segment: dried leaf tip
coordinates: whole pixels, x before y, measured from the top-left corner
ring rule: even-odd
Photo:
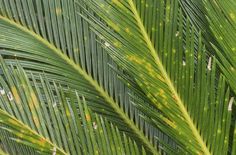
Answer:
[[[55,101],[53,104],[54,109],[57,105],[57,103]]]
[[[178,30],[175,35],[177,37],[178,37],[180,33],[179,32]]]
[[[110,47],[110,44],[107,42],[105,42],[105,46],[108,47]]]
[[[56,155],[56,152],[57,150],[55,146],[53,149],[52,155]]]
[[[5,90],[1,88],[0,89],[0,94],[3,95],[5,94]]]
[[[232,106],[234,101],[234,97],[231,97],[229,103],[228,107],[228,111],[232,111]]]
[[[209,71],[211,70],[212,62],[212,57],[209,57],[208,63],[207,67]]]
[[[7,96],[10,102],[11,101],[13,100],[13,96],[11,92],[8,92]]]
[[[97,126],[96,122],[93,122],[93,127],[96,131],[97,128]]]

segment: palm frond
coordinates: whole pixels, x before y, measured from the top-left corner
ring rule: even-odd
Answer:
[[[81,22],[78,16],[75,15],[74,5],[73,1],[64,2],[52,1],[47,1],[33,2],[30,0],[27,1],[28,6],[23,1],[15,4],[4,1],[4,4],[1,10],[2,14],[0,17],[1,31],[1,41],[0,45],[3,49],[0,53],[13,63],[16,57],[25,69],[49,73],[54,76],[49,78],[63,79],[65,83],[68,80],[73,87],[80,91],[87,100],[89,99],[94,104],[90,104],[96,112],[109,116],[109,120],[112,121],[122,129],[140,141],[150,148],[152,151],[157,153],[154,147],[145,136],[142,131],[135,125],[140,122],[133,122],[122,108],[129,109],[129,107],[127,106],[120,107],[118,103],[125,105],[124,102],[127,102],[127,94],[115,86],[122,86],[113,73],[108,67],[107,63],[110,62],[106,54],[101,54],[102,50],[97,47],[95,35],[89,32],[85,22]],[[20,9],[12,12],[10,8],[15,6]],[[123,94],[126,98],[118,98],[118,94]],[[62,25],[64,29],[63,30],[57,25]],[[89,49],[92,43],[94,49]],[[98,51],[91,56],[91,52]],[[70,22],[67,17],[71,15]],[[22,12],[22,9],[25,15],[21,16]],[[78,50],[80,50],[80,54],[78,57]],[[99,62],[102,59],[104,63]],[[61,32],[65,30],[69,32]],[[138,117],[137,113],[134,117]],[[36,7],[29,7],[32,5]],[[41,9],[43,5],[44,10]],[[99,61],[96,60],[100,57]],[[100,70],[104,67],[103,71]],[[81,46],[78,45],[80,42]]]
[[[0,30],[1,35],[0,40],[1,54],[9,63],[14,64],[16,59],[26,70],[30,70],[38,73],[43,72],[50,74],[50,78],[54,79],[67,84],[76,89],[84,96],[93,110],[101,114],[108,116],[107,118],[118,126],[123,131],[132,136],[158,155],[156,149],[142,131],[137,127],[141,121],[133,122],[127,114],[131,106],[129,104],[128,89],[119,81],[113,71],[108,67],[107,63],[113,63],[101,47],[96,42],[97,38],[95,34],[90,32],[87,22],[83,22],[81,18],[76,13],[74,2],[72,0],[67,2],[61,1],[34,1],[28,0],[26,1],[19,1],[15,4],[11,4],[7,1],[1,1],[2,5],[1,11],[0,22],[1,29]],[[138,113],[132,115],[140,121]],[[103,62],[99,61],[101,57]],[[124,88],[124,91],[119,88]],[[11,8],[17,8],[16,10]]]
[[[235,63],[234,57],[235,53],[234,49],[235,35],[234,37],[235,27],[235,21],[234,17],[235,13],[236,13],[234,9],[235,3],[234,1],[229,1],[225,2],[216,0],[217,1],[189,1],[181,0],[182,6],[188,16],[189,16],[193,23],[195,25],[202,31],[204,31],[203,34],[206,39],[205,44],[211,43],[211,47],[207,47],[210,52],[215,54],[219,61],[217,61],[218,64],[227,81],[230,85],[235,94],[235,82],[234,77],[235,77],[234,73]],[[229,152],[235,152],[235,140],[235,136],[230,136],[230,145]],[[230,135],[234,135],[235,125],[234,126],[235,119],[233,119]],[[207,32],[206,30],[212,30]],[[233,114],[233,118],[236,116]]]
[[[14,149],[1,148],[8,153],[24,150],[28,154],[88,154],[145,154],[145,150],[149,154],[228,154],[235,150],[235,135],[230,135],[235,128],[234,111],[234,95],[236,88],[234,77],[234,36],[226,30],[234,31],[234,5],[232,0],[226,3],[214,0],[197,2],[181,0],[163,0],[157,1],[143,0],[32,0],[0,0],[0,58],[3,75],[0,79],[1,89],[0,103],[2,123],[0,134],[5,135],[1,142],[6,146],[14,145]],[[40,138],[44,138],[48,145],[40,146]],[[197,32],[203,28],[211,28],[213,32],[207,31]],[[20,125],[26,128],[27,134],[18,129]],[[216,51],[216,58],[207,52]],[[6,123],[11,119],[17,125]],[[167,139],[162,137],[163,132]]]
[[[210,42],[213,42],[218,45],[215,37],[212,31],[209,31],[210,27],[209,23],[206,16],[207,12],[205,8],[204,4],[202,0],[197,1],[191,0],[179,0],[180,5],[185,15],[184,18],[188,18],[190,20],[191,24],[195,26],[198,31],[201,31],[204,41],[203,41],[205,45],[207,50],[213,54],[213,50],[210,44]]]
[[[234,81],[235,73],[234,69],[235,67],[235,50],[236,52],[235,43],[235,37],[234,32],[236,32],[235,29],[235,17],[234,17],[236,13],[234,9],[234,6],[236,6],[236,3],[233,1],[229,1],[225,3],[223,3],[220,1],[212,2],[214,1],[204,1],[205,7],[207,11],[207,15],[209,23],[210,23],[211,31],[213,32],[216,39],[220,45],[220,47],[216,47],[213,42],[213,47],[214,47],[219,58],[221,65],[220,66],[222,70],[227,78],[227,79],[234,91],[236,90],[235,79]]]
[[[235,60],[233,59],[235,54],[235,41],[234,37],[235,27],[235,17],[234,17],[236,13],[234,9],[236,5],[235,1],[227,1],[225,4],[221,1],[204,1],[206,0],[198,1],[189,1],[181,0],[182,7],[188,15],[193,23],[198,29],[202,31],[205,38],[207,38],[204,43],[208,45],[213,46],[213,48],[208,46],[208,50],[215,53],[220,61],[220,65],[221,69],[235,92],[235,87],[234,80],[231,78],[234,77],[234,73],[233,68],[235,68],[234,64]],[[212,31],[205,31],[210,29]]]
[[[227,109],[233,105],[233,97],[230,101],[230,92],[225,83],[224,77],[220,77],[216,91],[215,88],[215,65],[214,58],[210,57],[206,62],[205,48],[203,48],[201,35],[195,33],[195,29],[191,25],[189,20],[183,20],[183,15],[178,5],[178,1],[146,1],[146,2],[130,0],[124,1],[106,1],[102,0],[96,1],[91,0],[85,1],[80,0],[78,3],[85,11],[86,15],[81,14],[84,18],[88,20],[97,34],[104,38],[104,47],[110,48],[109,53],[116,62],[131,74],[153,104],[161,113],[157,115],[155,109],[150,116],[159,128],[176,139],[188,152],[196,154],[204,154],[219,153],[221,150],[223,155],[227,153],[229,128],[231,123],[231,108]],[[87,5],[88,8],[93,10],[105,23],[84,8],[83,3]],[[151,111],[144,105],[142,110]],[[221,149],[214,147],[220,143]],[[197,34],[199,41],[194,41]],[[205,124],[210,124],[210,130]],[[154,14],[151,19],[149,14]],[[223,138],[226,143],[221,143]]]
[[[93,114],[87,106],[84,98],[81,98],[78,93],[68,89],[64,89],[59,85],[54,82],[52,86],[48,80],[37,81],[33,78],[31,82],[34,87],[32,87],[26,75],[20,66],[16,68],[10,69],[3,67],[6,80],[9,83],[5,83],[1,76],[1,84],[0,121],[1,129],[10,133],[15,136],[7,137],[14,141],[28,146],[34,148],[37,152],[45,154],[115,154],[120,153],[128,154],[132,153],[139,154],[141,150],[130,138],[120,132],[117,127],[114,126],[97,114]],[[9,109],[5,108],[9,105],[16,108]],[[2,66],[6,65],[2,60]],[[130,150],[124,149],[126,146]]]

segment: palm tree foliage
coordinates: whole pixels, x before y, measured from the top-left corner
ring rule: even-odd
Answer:
[[[1,65],[0,90],[0,154],[128,154],[220,154],[236,154],[236,138],[234,97],[236,91],[235,76],[235,25],[236,13],[234,9],[236,3],[232,0],[225,2],[218,0],[187,1],[183,0],[0,0],[0,61]]]
[[[131,152],[138,154],[138,150],[137,145],[124,135],[121,135],[117,128],[110,124],[109,124],[107,120],[95,114],[92,114],[86,105],[84,98],[83,99],[75,92],[69,89],[64,90],[59,84],[59,86],[54,82],[52,86],[47,79],[43,80],[41,75],[40,77],[41,81],[39,85],[35,76],[32,76],[32,82],[35,89],[35,93],[30,86],[30,83],[24,74],[22,68],[12,69],[13,75],[7,75],[9,81],[16,81],[17,84],[8,86],[3,79],[3,91],[7,90],[9,93],[3,93],[2,98],[1,107],[5,107],[5,109],[0,111],[2,125],[2,130],[5,130],[14,135],[10,138],[19,143],[25,144],[36,149],[36,151],[51,154],[52,150],[56,154],[69,154],[65,152],[71,152],[71,154],[76,154],[80,152],[92,154],[113,154],[117,151],[125,153]],[[5,146],[8,152],[16,155],[17,151],[8,146]],[[8,141],[7,135],[3,135],[3,144],[5,145],[5,141]],[[10,93],[15,96],[15,100],[9,97]],[[19,107],[14,109],[8,106],[12,106]],[[28,110],[26,113],[19,108]],[[16,90],[16,86],[20,86],[18,91]],[[55,89],[55,95],[53,95],[53,89]],[[3,71],[7,74],[8,74],[8,70]],[[26,104],[20,105],[21,101]],[[5,65],[3,64],[4,69],[7,69]],[[108,143],[110,147],[107,147],[106,143]],[[45,96],[45,102],[42,97]],[[65,150],[61,149],[62,145]],[[13,118],[14,112],[16,116]],[[121,143],[123,139],[125,143]],[[114,148],[118,146],[118,150]],[[36,96],[39,96],[38,100]],[[32,154],[34,153],[28,152],[28,153]]]

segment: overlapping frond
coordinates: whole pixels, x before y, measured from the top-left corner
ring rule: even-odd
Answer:
[[[229,81],[231,87],[236,90],[234,75],[234,35],[235,23],[233,6],[235,2],[231,0],[227,3],[213,0],[196,2],[180,0],[58,0],[0,0],[0,50],[3,74],[0,83],[2,87],[1,96],[2,128],[12,140],[6,137],[2,140],[5,146],[10,145],[25,144],[35,149],[30,150],[24,149],[29,154],[41,153],[60,154],[134,154],[145,153],[141,146],[145,148],[148,153],[159,154],[161,149],[168,154],[226,154],[236,149],[236,133],[233,138],[230,134],[235,127],[232,117],[234,99],[233,94],[225,81]],[[212,50],[211,45],[217,52],[217,60],[206,52],[205,43],[208,49]],[[197,31],[204,27],[211,28],[213,33],[203,30],[203,35]],[[160,136],[158,132],[164,132],[166,137],[171,137],[171,143]],[[29,132],[23,132],[14,126],[15,122],[17,127],[22,126]],[[202,14],[196,15],[197,11]],[[210,39],[211,43],[205,42]],[[197,10],[190,9],[191,6]]]
[[[195,26],[198,31],[201,31],[203,38],[204,43],[208,51],[212,53],[210,54],[213,54],[211,44],[209,43],[213,42],[218,45],[215,37],[212,32],[213,31],[209,31],[210,27],[206,16],[207,12],[205,8],[202,0],[197,1],[193,0],[179,0],[180,5],[185,15],[185,18],[188,18],[192,24],[193,25]]]
[[[205,38],[210,38],[205,41],[205,44],[211,44],[212,48],[211,47],[206,50],[208,50],[216,55],[219,61],[218,62],[220,69],[226,78],[235,94],[235,58],[235,17],[235,7],[236,3],[233,1],[218,1],[220,0],[212,1],[207,1],[203,0],[199,1],[189,1],[181,0],[182,6],[186,13],[190,18],[193,23],[201,30],[205,32],[203,34]],[[231,142],[229,152],[235,152],[236,143],[235,142],[235,124],[234,126],[235,118],[235,113],[233,118],[232,129],[230,133],[231,137],[230,136]]]
[[[73,88],[80,92],[86,99],[92,110],[107,117],[107,119],[117,125],[120,130],[124,131],[133,138],[138,141],[157,154],[156,145],[149,141],[146,135],[150,134],[156,137],[158,133],[156,129],[150,127],[139,115],[140,112],[136,110],[130,103],[129,94],[130,90],[118,79],[116,74],[108,65],[108,63],[114,67],[117,67],[99,43],[95,42],[100,39],[89,28],[87,22],[82,19],[77,13],[78,9],[73,0],[65,1],[34,1],[30,0],[24,1],[17,1],[17,3],[12,3],[12,1],[5,1],[1,0],[0,31],[0,50],[1,54],[8,64],[12,65],[16,65],[16,59],[21,64],[24,69],[36,74],[44,72],[48,78],[58,81],[66,86]],[[135,119],[135,123],[131,118]]]
[[[226,154],[229,140],[229,129],[231,122],[231,107],[233,103],[233,98],[230,98],[230,92],[226,85],[222,76],[216,84],[215,67],[215,61],[213,57],[206,58],[205,51],[200,34],[196,34],[194,29],[188,20],[183,20],[183,15],[178,6],[178,1],[136,1],[132,0],[120,1],[88,0],[90,1],[79,1],[78,5],[85,9],[86,16],[81,15],[90,22],[95,32],[104,39],[104,46],[110,49],[109,53],[116,62],[131,74],[153,104],[160,112],[158,115],[155,109],[150,116],[159,128],[176,139],[189,153],[200,154],[204,154],[219,153]],[[106,24],[88,11],[80,3],[84,3],[91,9],[101,18],[105,21]],[[142,106],[143,110],[151,112],[151,108],[148,109],[147,106]],[[220,147],[215,148],[217,143]],[[198,41],[195,40],[197,35]],[[218,85],[216,90],[215,85]]]
[[[217,0],[215,1],[207,1],[203,0],[199,1],[190,1],[180,0],[182,7],[190,18],[193,23],[198,29],[202,31],[205,38],[207,38],[204,43],[208,45],[209,43],[213,45],[213,49],[208,47],[209,52],[216,54],[220,61],[220,65],[223,72],[227,78],[227,80],[231,83],[231,87],[235,90],[235,85],[232,79],[234,72],[233,68],[235,68],[234,64],[235,60],[234,61],[235,49],[235,21],[235,10],[234,10],[236,3],[233,1],[228,1],[225,3],[222,1]],[[206,31],[210,29],[212,31]]]
[[[46,79],[37,80],[32,76],[31,82],[20,67],[8,69],[2,61],[1,63],[4,74],[1,78],[0,83],[1,84],[0,121],[1,130],[4,130],[13,135],[6,138],[1,143],[5,144],[7,139],[11,139],[17,143],[21,143],[33,148],[40,154],[117,154],[121,153],[128,154],[139,154],[141,151],[133,141],[124,134],[123,134],[114,126],[100,116],[91,112],[88,108],[84,99],[79,96],[77,92],[67,89],[62,88],[60,84],[53,82],[51,82]],[[11,145],[6,148],[7,153],[11,149]],[[14,153],[21,152],[20,149],[10,153]]]
[[[236,50],[235,37],[236,28],[235,25],[236,21],[235,18],[236,12],[235,10],[236,2],[231,0],[224,3],[224,2],[220,1],[216,0],[218,1],[203,1],[207,12],[207,16],[210,27],[212,32],[213,32],[216,39],[220,45],[220,47],[216,47],[215,43],[212,43],[215,49],[221,63],[221,68],[234,91],[235,91],[236,87],[234,78],[235,76],[235,54]]]

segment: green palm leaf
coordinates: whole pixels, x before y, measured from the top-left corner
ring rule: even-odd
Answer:
[[[76,11],[73,1],[64,2],[52,1],[19,1],[16,3],[10,3],[10,1],[1,1],[1,6],[0,26],[1,40],[0,45],[2,54],[9,64],[16,65],[15,58],[17,58],[19,63],[27,70],[31,70],[35,73],[45,72],[49,79],[53,79],[58,81],[79,91],[87,100],[92,110],[104,115],[111,121],[117,125],[120,129],[133,137],[155,153],[158,154],[155,148],[139,128],[138,125],[142,125],[138,112],[132,114],[136,121],[135,123],[130,119],[127,113],[130,108],[128,97],[127,90],[121,82],[116,78],[116,74],[108,67],[107,63],[112,63],[102,48],[96,42],[97,39],[95,35],[88,31],[87,23],[82,21],[79,17],[75,15]],[[145,123],[145,130],[147,135],[149,131],[149,125]],[[103,62],[98,61],[97,58],[102,58]],[[63,25],[63,29],[57,25]],[[120,87],[126,89],[124,92]],[[91,44],[93,49],[89,48]],[[16,10],[10,8],[17,8]]]
[[[225,85],[224,78],[221,77],[218,86],[217,91],[214,90],[215,84],[215,66],[211,64],[214,60],[211,56],[206,64],[205,54],[200,53],[205,49],[202,45],[201,35],[198,35],[199,40],[197,43],[198,54],[196,55],[197,60],[194,57],[196,49],[195,35],[197,35],[191,26],[189,20],[185,21],[176,1],[149,1],[145,2],[129,0],[125,1],[89,1],[81,1],[77,4],[85,9],[87,17],[82,14],[92,25],[94,30],[105,40],[104,46],[110,48],[110,54],[116,61],[121,66],[131,74],[155,107],[161,111],[163,115],[152,113],[151,118],[155,118],[156,123],[158,127],[182,143],[189,152],[196,154],[204,154],[219,153],[221,150],[223,155],[227,153],[227,145],[221,143],[223,138],[227,144],[230,123],[231,107],[228,111],[228,104],[232,107],[233,97],[229,103],[229,91]],[[111,27],[108,27],[92,14],[86,11],[86,8],[80,4],[84,3],[105,21]],[[149,18],[153,12],[159,12],[158,17]],[[224,149],[215,148],[214,146],[220,143]],[[205,125],[210,124],[211,130]],[[118,19],[123,19],[123,21],[118,23]],[[182,37],[186,41],[184,44]],[[211,87],[210,92],[209,92],[208,87]],[[197,62],[197,66],[193,65]],[[225,100],[221,100],[222,96]],[[164,122],[161,125],[160,121]]]
[[[231,83],[232,87],[235,87],[233,83],[232,76],[229,77],[229,74],[234,74],[232,70],[234,67],[234,62],[235,60],[233,59],[234,55],[234,36],[235,26],[235,22],[234,18],[235,12],[233,8],[236,5],[235,2],[231,1],[224,3],[220,1],[199,1],[195,2],[191,1],[187,2],[188,1],[180,1],[183,5],[183,7],[188,15],[191,16],[193,13],[193,18],[191,18],[191,21],[202,31],[204,31],[204,35],[206,38],[210,38],[210,43],[213,44],[213,48],[218,48],[218,50],[210,48],[209,51],[211,52],[215,52],[222,64],[225,68],[222,68],[222,69],[224,73],[226,77],[227,75],[227,80]],[[226,71],[226,68],[231,69],[228,71]],[[210,30],[208,29],[212,30],[207,32],[204,30]],[[224,52],[219,52],[220,49],[222,51]],[[198,12],[196,13],[194,15],[194,12]],[[184,7],[185,6],[190,6],[188,7]],[[206,42],[206,44],[210,44],[208,43]],[[200,22],[200,25],[196,25],[199,24]],[[192,8],[189,7],[192,6]]]
[[[45,80],[38,82],[33,78],[33,84],[34,88],[30,86],[30,82],[21,68],[17,67],[17,69],[13,69],[11,75],[9,70],[4,70],[8,82],[14,81],[14,84],[8,84],[1,78],[1,84],[2,88],[1,92],[7,91],[1,95],[0,112],[1,130],[5,130],[15,136],[9,136],[13,141],[27,145],[33,148],[38,152],[45,154],[102,154],[114,154],[122,152],[129,155],[132,151],[135,154],[140,154],[136,144],[125,135],[120,133],[118,129],[111,124],[106,119],[104,120],[100,115],[92,114],[86,105],[85,100],[80,98],[77,93],[69,89],[64,90],[62,87],[54,82],[51,86],[49,82]],[[12,112],[4,108],[10,105],[16,107]],[[24,120],[27,114],[29,120]],[[125,146],[129,148],[129,150],[124,150]],[[19,84],[21,87],[17,86],[15,83]],[[56,96],[52,94],[56,92]],[[24,111],[31,110],[26,113]],[[6,141],[2,141],[3,145]],[[10,147],[6,149],[12,149]],[[4,66],[3,61],[2,64]]]
[[[218,1],[215,2],[211,1],[205,1],[204,3],[207,11],[207,15],[210,27],[216,39],[220,45],[221,46],[217,47],[216,52],[219,57],[219,59],[222,63],[221,68],[226,76],[234,91],[235,91],[235,83],[232,77],[234,77],[235,71],[234,72],[235,64],[235,49],[236,51],[235,44],[235,34],[234,36],[235,28],[235,17],[234,17],[236,13],[234,9],[234,6],[236,6],[236,3],[233,1],[229,1],[225,3]],[[218,49],[222,50],[222,52],[218,52],[220,51]],[[212,46],[216,49],[215,45]],[[222,17],[227,17],[223,19],[222,18]],[[217,19],[215,18],[219,19],[221,20],[215,20]]]
[[[235,62],[234,57],[235,53],[234,48],[235,42],[234,44],[235,21],[234,17],[235,13],[234,9],[235,3],[234,1],[228,1],[224,3],[221,1],[196,1],[198,2],[190,1],[181,1],[183,4],[183,6],[191,6],[189,7],[182,7],[190,17],[191,15],[191,19],[195,25],[199,23],[203,23],[198,26],[200,30],[204,31],[208,29],[212,30],[207,32],[203,35],[207,38],[211,38],[211,44],[214,49],[210,48],[209,51],[211,52],[215,52],[219,59],[218,63],[222,71],[226,77],[226,79],[230,84],[235,93],[234,67]],[[235,140],[233,140],[232,145],[232,152],[235,152],[236,145]],[[231,139],[236,139],[235,137]],[[233,132],[231,134],[235,134]]]
[[[227,30],[234,31],[234,21],[232,17],[233,6],[217,1],[201,1],[197,2],[181,0],[162,0],[158,1],[142,0],[0,0],[0,47],[2,76],[0,80],[1,90],[0,103],[1,137],[2,149],[10,154],[21,152],[25,154],[143,154],[195,154],[226,154],[231,153],[236,149],[235,136],[231,134],[234,129],[234,94],[231,89],[235,92],[234,71],[234,54],[228,51],[233,50],[233,33],[226,40]],[[203,28],[212,29],[212,33],[208,31],[197,32]],[[216,50],[217,58],[208,53]],[[225,27],[217,28],[221,21]],[[20,130],[21,125],[27,132]]]
[[[218,1],[200,1],[196,2],[190,1],[190,2],[185,1],[181,1],[185,7],[187,3],[189,3],[191,7],[186,7],[186,13],[190,16],[195,18],[191,18],[195,25],[198,23],[203,23],[199,27],[203,32],[207,29],[212,30],[207,32],[203,35],[207,38],[211,38],[211,44],[214,49],[210,48],[209,51],[211,52],[215,52],[219,59],[218,63],[227,80],[235,93],[235,79],[234,81],[235,73],[234,69],[235,67],[235,62],[234,58],[235,52],[235,32],[235,17],[234,17],[236,13],[234,9],[236,3],[233,1],[229,1],[225,2],[216,0]],[[235,152],[236,143],[232,141],[232,152]],[[198,12],[195,15],[194,12]],[[235,137],[231,139],[235,139]],[[192,4],[195,3],[195,5]]]

